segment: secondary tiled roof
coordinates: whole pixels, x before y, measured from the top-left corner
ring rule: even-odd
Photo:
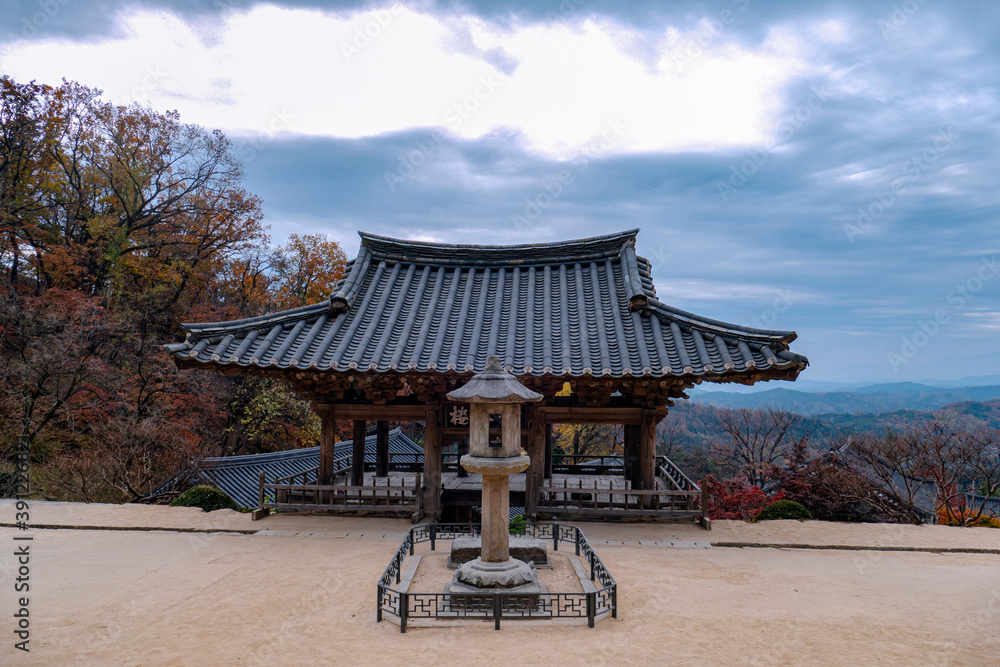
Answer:
[[[503,366],[515,375],[698,377],[712,378],[750,373],[791,377],[808,365],[806,358],[787,350],[795,332],[754,329],[697,316],[658,301],[651,277],[651,264],[635,252],[635,230],[610,235],[558,243],[505,246],[446,245],[398,240],[362,233],[361,249],[332,290],[330,301],[269,315],[227,322],[183,325],[188,335],[184,343],[165,346],[181,364],[327,371],[428,372],[483,372],[489,355],[498,355]]]
[[[261,470],[265,471],[266,479],[270,482],[277,477],[284,477],[319,467],[319,446],[309,448],[262,454],[203,458],[195,461],[197,478],[192,483],[207,483],[222,489],[241,506],[256,507],[258,502],[259,475]],[[389,453],[417,454],[416,461],[422,462],[423,449],[402,433],[399,428],[389,432]],[[365,459],[368,464],[374,464],[376,453],[376,435],[368,435],[365,441]],[[353,442],[349,440],[335,443],[335,459],[352,455]]]

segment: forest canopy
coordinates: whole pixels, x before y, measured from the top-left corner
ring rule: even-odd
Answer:
[[[77,500],[127,501],[142,498],[197,456],[260,452],[316,444],[319,424],[309,407],[279,382],[253,377],[231,377],[177,370],[159,346],[178,339],[180,321],[215,321],[251,316],[321,301],[342,273],[346,258],[339,245],[319,234],[292,235],[285,245],[271,246],[260,198],[243,188],[243,168],[225,134],[182,122],[177,111],[162,113],[140,105],[120,106],[102,100],[100,91],[68,80],[56,87],[0,78],[0,340],[0,489],[10,482],[15,449],[30,449],[33,492],[44,497]]]

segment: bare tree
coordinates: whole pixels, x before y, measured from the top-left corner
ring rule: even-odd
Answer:
[[[680,422],[676,420],[671,420],[669,417],[658,424],[656,430],[656,455],[670,457],[674,450],[686,446],[690,443],[691,439]]]
[[[884,435],[866,433],[851,437],[841,449],[844,462],[857,478],[875,486],[875,492],[862,499],[877,511],[904,523],[919,524],[931,519],[937,495],[937,486],[932,479],[920,477],[916,474],[921,466],[921,458],[912,438],[891,431]]]
[[[919,523],[939,517],[952,523],[966,524],[977,521],[984,513],[990,494],[1000,490],[1000,455],[998,451],[998,435],[995,428],[972,432],[957,430],[941,422],[931,422],[900,431],[890,431],[884,435],[866,434],[853,438],[845,450],[849,467],[858,475],[868,479],[879,487],[878,493],[869,497],[868,502],[878,504],[878,509],[909,523]],[[978,485],[988,492],[970,506],[968,500]]]
[[[112,420],[93,429],[97,452],[101,461],[100,474],[104,483],[120,492],[125,502],[135,502],[147,496],[159,485],[185,468],[188,463],[183,445],[168,423],[154,417],[138,420],[129,417]]]
[[[966,496],[965,500],[967,509],[964,519],[965,524],[976,522],[988,514],[987,509],[988,504],[994,503],[1000,495],[1000,432],[996,429],[987,429],[971,435],[974,455],[970,458],[968,472],[973,493]]]
[[[796,415],[773,408],[766,408],[761,410],[738,409],[719,411],[719,425],[728,437],[729,441],[724,453],[739,475],[745,477],[749,483],[762,487],[771,479],[774,466],[783,460],[790,446],[788,439],[788,432],[798,419]]]

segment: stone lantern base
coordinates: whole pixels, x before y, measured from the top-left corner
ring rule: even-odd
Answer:
[[[497,563],[484,561],[479,557],[460,566],[454,575],[453,583],[462,583],[477,589],[510,589],[537,582],[537,571],[528,563],[512,558],[504,562]]]
[[[479,594],[500,592],[536,595],[541,593],[537,572],[530,564],[514,559],[498,563],[484,562],[479,557],[460,566],[454,575],[452,582],[445,587],[445,594]]]

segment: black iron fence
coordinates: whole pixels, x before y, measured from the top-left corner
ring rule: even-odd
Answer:
[[[502,619],[542,619],[565,618],[586,619],[589,627],[593,627],[597,617],[607,614],[617,618],[617,584],[580,529],[573,526],[558,523],[524,524],[516,526],[518,534],[551,541],[553,551],[558,551],[560,544],[569,545],[589,567],[590,583],[585,592],[543,592],[536,594],[505,592],[464,594],[412,592],[400,586],[404,561],[413,555],[415,544],[428,542],[433,552],[438,540],[450,541],[460,537],[475,537],[480,535],[480,524],[432,524],[410,528],[378,583],[377,621],[381,622],[385,613],[399,618],[401,632],[406,632],[409,621],[416,619],[492,619],[498,631]]]

